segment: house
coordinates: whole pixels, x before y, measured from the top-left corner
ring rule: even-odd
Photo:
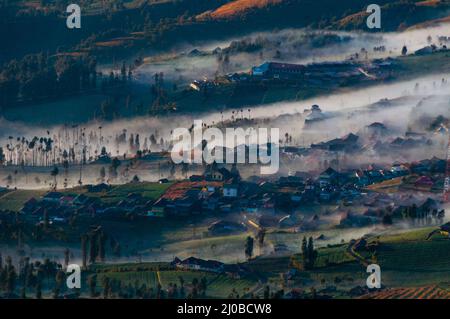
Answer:
[[[225,197],[229,197],[234,198],[238,196],[238,186],[234,184],[227,184],[223,186],[223,196]]]
[[[148,212],[147,215],[149,217],[164,217],[165,215],[165,209],[168,201],[166,199],[162,198],[161,198],[156,201]]]
[[[387,134],[388,132],[387,128],[386,127],[383,123],[377,122],[373,122],[373,123],[367,126],[367,131],[372,137],[375,136],[382,136]]]
[[[333,168],[330,167],[321,173],[318,179],[320,187],[324,187],[328,185],[335,184],[338,182],[339,174],[338,172],[333,169]]]
[[[204,180],[204,177],[201,175],[191,175],[189,178],[190,181],[193,182],[199,182]]]
[[[425,55],[430,54],[434,52],[438,49],[436,45],[432,44],[431,45],[423,47],[423,48],[416,50],[414,54],[417,55]]]
[[[100,183],[102,184],[94,185],[88,185],[88,191],[93,193],[104,192],[102,191],[107,191],[111,188],[110,185],[109,185],[105,183]]]
[[[129,193],[126,198],[129,202],[130,201],[134,202],[142,200],[143,197],[141,193]]]
[[[245,277],[249,272],[249,271],[245,266],[238,264],[224,264],[223,267],[223,272],[229,276],[230,277],[236,279],[240,279]]]
[[[226,221],[223,220],[212,223],[208,228],[208,231],[212,234],[216,235],[223,234],[229,234],[243,232],[247,230],[247,227],[241,223],[231,222],[233,221]]]
[[[404,165],[397,163],[392,166],[390,171],[396,176],[403,176],[408,174],[409,173],[409,169]]]
[[[283,176],[279,178],[278,183],[280,187],[297,187],[304,186],[304,183],[303,178],[296,176],[286,176],[288,177]]]
[[[376,218],[370,216],[360,215],[349,213],[347,213],[341,220],[339,226],[344,227],[362,227],[372,225],[376,223],[378,223],[377,222]]]
[[[210,212],[216,211],[219,205],[219,195],[215,193],[211,194],[206,198],[202,201],[202,210],[205,211],[212,211]]]
[[[290,252],[286,244],[282,243],[276,243],[275,245],[274,243],[273,249],[274,249],[272,254],[278,254],[282,255],[286,254]]]
[[[188,270],[194,270],[211,272],[218,273],[222,273],[223,271],[224,264],[221,262],[213,260],[205,260],[193,257],[190,257],[182,261],[177,258],[175,258],[171,265],[176,267],[176,268]]]
[[[174,216],[186,216],[190,215],[194,213],[199,213],[201,209],[201,203],[199,199],[199,195],[200,191],[198,190],[188,190],[184,196],[167,202],[166,209],[167,214]]]
[[[303,77],[306,67],[303,65],[284,63],[270,62],[266,62],[261,65],[251,68],[251,75],[254,77],[262,77],[268,79],[270,78],[275,79],[286,79]]]
[[[299,222],[298,218],[295,215],[291,214],[293,215],[288,215],[283,217],[279,220],[278,225],[280,228],[284,228],[293,227],[299,223]]]
[[[66,195],[67,196],[62,196],[59,200],[60,204],[64,206],[68,206],[72,205],[75,198],[74,196]]]
[[[316,144],[311,144],[311,148],[314,149],[319,149],[331,151],[349,151],[347,152],[355,151],[359,149],[358,142],[359,138],[356,134],[351,133],[346,136],[342,138],[338,138],[328,141]]]
[[[49,192],[41,199],[46,202],[51,202],[55,203],[59,202],[59,201],[63,196],[63,194],[58,192]]]
[[[206,168],[204,176],[207,181],[225,181],[230,179],[233,177],[231,172],[229,170],[224,167],[219,168],[213,163]]]
[[[421,188],[425,188],[427,189],[431,188],[434,184],[433,180],[428,176],[421,176],[414,182],[415,187]]]
[[[23,208],[20,210],[24,213],[31,213],[34,211],[35,211],[38,206],[38,201],[34,198],[32,198],[25,202]]]
[[[90,197],[89,197],[84,194],[80,194],[74,198],[73,203],[73,204],[78,205],[85,205],[90,201]]]
[[[313,122],[321,121],[321,120],[325,119],[325,115],[323,114],[321,109],[320,109],[319,105],[312,105],[311,109],[309,110],[305,110],[305,112],[304,112],[306,116],[305,120],[305,124],[309,124]]]
[[[430,212],[434,210],[436,210],[440,207],[439,206],[435,199],[429,198],[427,198],[422,204],[418,206],[418,209],[422,211],[423,212]]]

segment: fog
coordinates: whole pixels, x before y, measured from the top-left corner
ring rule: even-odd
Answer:
[[[430,44],[429,37],[431,37],[431,43],[438,45],[444,44],[437,37],[444,36],[450,36],[450,24],[443,25],[425,29],[412,30],[403,32],[381,33],[348,32],[296,29],[286,29],[270,32],[260,32],[241,37],[218,42],[209,42],[193,46],[188,45],[179,48],[172,53],[160,56],[151,56],[146,58],[147,62],[135,71],[135,78],[145,83],[150,82],[154,73],[163,72],[166,78],[182,84],[185,80],[201,79],[205,77],[212,78],[216,74],[235,72],[248,71],[251,67],[267,61],[275,61],[305,64],[317,62],[345,60],[358,54],[360,59],[368,59],[400,56],[403,45],[407,46],[409,52],[413,52]],[[223,71],[219,66],[216,56],[228,52],[230,62]],[[257,45],[253,50],[238,50],[235,44],[240,41]],[[361,53],[362,47],[367,51],[367,55]],[[384,50],[373,50],[384,45]]]
[[[405,161],[435,156],[443,158],[445,154],[445,143],[432,136],[433,142],[431,146],[394,153],[380,158],[373,152],[371,143],[364,134],[367,126],[374,122],[384,123],[388,130],[388,135],[383,137],[382,142],[404,135],[409,130],[423,131],[423,127],[417,127],[422,115],[428,118],[440,115],[449,117],[449,86],[441,84],[443,78],[449,83],[450,74],[434,74],[413,79],[319,96],[302,101],[278,103],[251,107],[251,111],[237,115],[249,120],[247,125],[261,127],[278,127],[282,138],[286,132],[292,137],[292,145],[308,147],[312,144],[343,136],[349,133],[361,135],[361,141],[369,145],[365,152],[351,158],[349,165],[360,165],[364,163],[380,161],[387,163],[399,160]],[[209,42],[195,47],[199,51],[189,54],[194,48],[187,46],[169,56],[147,57],[148,62],[134,72],[138,81],[150,82],[154,72],[165,72],[165,78],[186,83],[193,79],[214,75],[218,71],[217,56],[211,52],[219,46],[224,50],[237,47],[229,42],[246,39],[246,43],[262,43],[262,49],[251,54],[229,49],[230,61],[227,72],[247,70],[252,66],[265,60],[272,60],[274,54],[278,54],[281,61],[301,63],[342,60],[366,47],[369,60],[376,57],[399,56],[402,45],[407,45],[410,52],[429,44],[429,36],[436,45],[438,36],[450,36],[450,24],[422,30],[415,30],[398,33],[356,33],[291,29],[278,31],[251,34],[246,37],[220,42]],[[182,127],[190,128],[194,120],[202,120],[206,125],[214,126],[223,121],[222,125],[239,126],[241,122],[232,120],[234,109],[228,109],[222,112],[216,111],[199,114],[188,114],[153,117],[149,116],[103,121],[92,121],[74,126],[56,125],[52,127],[26,124],[16,121],[12,122],[0,117],[0,145],[4,150],[6,157],[14,164],[27,166],[31,163],[35,165],[51,167],[53,162],[62,163],[64,151],[73,153],[72,161],[75,166],[80,164],[84,158],[87,163],[95,161],[104,146],[107,155],[132,158],[138,150],[155,152],[170,149],[171,130]],[[130,166],[118,182],[126,182],[136,173],[144,180],[156,180],[165,176],[160,167],[155,171],[156,161],[144,166]],[[312,158],[288,161],[292,167],[285,167],[283,173],[315,167],[310,163],[321,157],[326,158],[327,154],[317,153]],[[325,120],[304,127],[307,111],[313,105],[320,105]],[[34,137],[52,139],[50,147],[38,140],[36,152],[25,149],[24,142],[30,142]],[[98,168],[85,168],[87,182],[98,182]],[[76,185],[78,172],[77,167],[69,173],[69,185]],[[28,187],[29,181],[19,176],[15,184],[19,187]],[[374,52],[373,47],[385,46],[385,50]],[[48,169],[42,173],[45,179],[49,183]],[[11,174],[12,167],[3,169],[5,174]],[[0,185],[6,184],[1,178]]]

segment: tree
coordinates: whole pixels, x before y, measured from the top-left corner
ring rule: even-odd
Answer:
[[[308,244],[308,248],[307,246],[308,252],[308,268],[312,269],[314,266],[315,262],[317,258],[317,251],[314,250],[314,245],[313,238],[311,237],[309,237]]]
[[[382,223],[384,224],[382,225],[392,225],[393,223],[391,215],[387,214],[386,213],[383,217]]]
[[[5,161],[5,156],[4,154],[3,149],[4,148],[0,147],[0,165],[3,165]]]
[[[264,228],[261,228],[258,232],[257,237],[258,243],[260,248],[262,248],[264,244],[265,234],[266,232]]]
[[[97,236],[96,232],[92,231],[89,234],[89,263],[95,263],[97,255]]]
[[[111,289],[110,285],[110,281],[109,277],[106,277],[106,275],[103,279],[103,295],[104,299],[108,299],[110,295],[110,289]]]
[[[67,247],[64,251],[64,262],[66,268],[69,264],[70,260],[70,251]]]
[[[51,175],[54,179],[54,183],[53,187],[56,191],[57,187],[57,178],[56,180],[58,173],[59,175],[59,170],[57,166],[54,166],[54,167],[51,172]]]
[[[16,285],[17,274],[15,270],[14,266],[10,266],[8,270],[7,276],[6,287],[6,291],[9,295],[13,293],[15,289]]]
[[[105,167],[102,166],[100,170],[100,181],[103,182],[105,181],[106,176],[106,172]]]
[[[37,284],[36,285],[36,299],[41,299],[42,297],[42,285],[41,280],[38,280]]]
[[[105,258],[105,251],[106,247],[105,246],[107,237],[105,233],[102,231],[101,231],[98,237],[98,254],[101,261],[104,262]]]
[[[308,263],[308,256],[307,241],[306,237],[303,237],[302,242],[301,249],[302,257],[302,261],[303,269],[307,269]]]
[[[402,49],[402,53],[401,51],[402,56],[405,56],[407,54],[408,50],[405,44]]]
[[[47,209],[44,209],[43,215],[44,229],[45,230],[47,230],[49,225],[49,220],[48,213]]]
[[[87,263],[87,249],[88,237],[86,234],[82,234],[84,235],[81,235],[81,241],[82,259],[82,265],[83,269],[86,269]]]
[[[248,259],[249,259],[253,256],[253,252],[254,240],[251,236],[249,236],[246,238],[245,249],[245,254],[247,258]]]
[[[55,285],[53,293],[53,298],[56,299],[58,298],[65,278],[65,275],[63,271],[59,270],[56,274],[55,279]]]
[[[97,296],[96,290],[97,276],[94,274],[89,277],[88,282],[90,292],[90,296],[93,298]]]
[[[202,292],[203,296],[207,295],[206,294],[207,285],[207,281],[206,277],[202,277],[200,281],[200,288]]]
[[[267,284],[267,286],[265,286],[264,291],[264,299],[269,299],[270,297],[270,288]]]
[[[114,178],[117,177],[117,170],[120,165],[121,165],[121,162],[117,157],[112,160],[110,168],[110,176]]]

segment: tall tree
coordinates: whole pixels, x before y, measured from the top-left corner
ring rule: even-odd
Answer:
[[[248,259],[249,259],[253,256],[253,252],[254,240],[251,236],[249,236],[246,238],[245,249],[245,254],[247,258]]]
[[[111,289],[110,285],[110,281],[109,277],[106,277],[106,275],[103,279],[103,296],[106,300],[107,299],[110,297],[110,289]]]
[[[317,252],[314,248],[314,244],[313,239],[312,237],[309,237],[307,250],[308,252],[308,266],[311,270],[313,268],[317,257]]]
[[[101,261],[103,262],[105,261],[105,257],[106,243],[107,237],[106,235],[102,230],[98,236],[98,254]]]
[[[91,263],[91,264],[96,262],[96,258],[98,253],[97,248],[97,236],[96,232],[92,231],[89,234],[89,263]]]
[[[86,269],[87,263],[87,251],[88,237],[86,234],[82,234],[81,237],[81,241],[82,259],[82,265],[83,269]]]
[[[303,269],[307,269],[308,265],[308,254],[307,241],[306,237],[303,237],[302,242],[301,249],[302,257],[302,261]]]
[[[36,299],[41,299],[42,297],[42,285],[41,280],[38,280],[37,284],[36,285]]]
[[[90,276],[89,275],[88,283],[89,287],[90,295],[92,298],[96,297],[97,294],[96,289],[97,280],[97,276],[95,274]]]
[[[64,264],[67,269],[68,264],[69,266],[70,258],[70,251],[67,247],[64,251]]]

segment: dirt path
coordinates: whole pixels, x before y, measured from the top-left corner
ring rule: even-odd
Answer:
[[[357,260],[366,268],[370,263],[363,257],[358,253],[357,253],[355,249],[356,245],[360,242],[361,239],[357,239],[353,244],[349,244],[347,248],[347,253],[353,257]]]

